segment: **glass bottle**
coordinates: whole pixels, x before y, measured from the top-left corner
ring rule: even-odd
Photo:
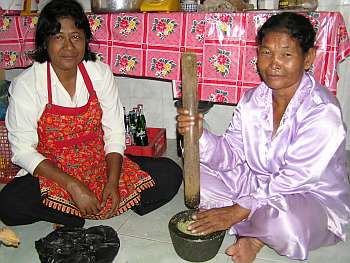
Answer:
[[[135,128],[133,135],[133,137],[135,145],[136,145],[136,143],[137,137],[136,139],[137,133],[138,117],[138,109],[137,107],[133,107],[133,109],[134,115],[133,113]]]
[[[127,108],[123,107],[124,119],[125,130],[127,127],[127,118],[126,109]]]
[[[137,115],[137,119],[136,138],[136,145],[141,146],[147,146],[148,144],[148,138],[146,130],[146,122],[145,117],[143,111],[143,105],[141,104],[138,105]]]
[[[132,111],[129,111],[129,125],[130,133],[132,137],[134,143],[132,144],[134,145],[136,141],[135,139],[136,137],[136,112],[134,110],[130,110]]]
[[[128,146],[134,145],[133,137],[130,130],[129,120],[129,116],[126,115],[125,128],[125,145]]]
[[[146,128],[147,126],[146,121],[143,110],[143,104],[139,104],[138,103],[137,108],[140,114],[140,118],[141,118],[145,125]]]

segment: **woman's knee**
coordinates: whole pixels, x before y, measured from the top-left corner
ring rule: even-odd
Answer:
[[[0,220],[3,220],[4,216],[8,213],[8,210],[10,210],[10,206],[6,205],[8,204],[7,202],[8,198],[7,198],[5,193],[2,191],[0,191]]]
[[[171,174],[170,175],[172,179],[172,182],[175,187],[176,192],[177,192],[183,181],[183,173],[182,169],[177,163],[172,160],[170,160],[169,166],[171,170]]]
[[[162,165],[162,174],[157,175],[157,176],[158,177],[153,179],[160,184],[169,191],[167,191],[169,195],[169,196],[173,197],[178,191],[178,190],[182,183],[183,179],[183,175],[181,167],[174,161],[168,158],[160,158],[159,161],[159,165]]]
[[[12,198],[12,197],[6,189],[3,189],[0,193],[0,219],[4,224],[12,226],[17,225],[16,220],[16,211],[18,211],[17,201]]]
[[[303,233],[303,227],[301,227],[300,220],[292,216],[288,216],[286,213],[268,205],[264,205],[254,211],[250,218],[240,223],[233,226],[237,234],[241,236],[255,237],[274,250],[279,254],[295,259],[304,259],[308,256],[307,236],[307,232]]]
[[[7,212],[13,211],[16,205],[16,192],[14,191],[14,187],[12,187],[11,182],[9,184],[5,185],[5,186],[0,192],[0,218],[5,213],[9,213]]]
[[[275,250],[280,254],[296,259],[306,259],[309,251],[319,247],[328,239],[330,233],[327,228],[328,221],[325,209],[320,203],[311,196],[301,196],[286,197],[287,208],[285,210],[272,207],[268,205],[258,208],[254,213],[249,221],[252,236],[253,235]]]
[[[38,179],[30,175],[28,175],[21,177],[16,177],[1,190],[0,195],[0,218],[5,224],[10,225],[18,225],[23,224],[21,219],[25,219],[24,221],[29,223],[34,222],[30,216],[28,220],[28,215],[32,214],[32,209],[38,205],[41,205],[41,198]]]

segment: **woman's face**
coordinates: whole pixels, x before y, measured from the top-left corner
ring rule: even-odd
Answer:
[[[77,66],[82,60],[84,56],[85,52],[85,47],[86,43],[84,30],[76,27],[73,19],[69,17],[64,17],[57,20],[61,25],[60,31],[55,35],[50,36],[48,40],[48,54],[50,58],[51,63],[56,73],[62,72],[68,72],[76,70]]]
[[[262,78],[269,87],[275,91],[290,93],[294,93],[298,87],[303,75],[304,71],[305,70],[309,69],[313,61],[314,55],[314,49],[310,49],[305,55],[297,40],[291,37],[288,33],[280,32],[270,32],[264,37],[261,44],[258,49],[258,69]]]

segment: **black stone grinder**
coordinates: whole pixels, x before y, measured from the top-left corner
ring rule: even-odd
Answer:
[[[171,218],[168,225],[169,230],[172,242],[175,250],[178,255],[183,259],[192,262],[202,262],[207,261],[215,257],[219,250],[223,241],[226,231],[220,231],[207,235],[195,235],[187,234],[179,230],[178,225],[179,222],[183,222],[191,220],[192,214],[198,210],[193,209],[189,209],[178,213]]]

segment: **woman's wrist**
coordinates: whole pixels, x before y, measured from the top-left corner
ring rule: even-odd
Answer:
[[[237,219],[239,219],[239,222],[247,218],[248,218],[248,217],[250,213],[250,209],[245,208],[237,204],[233,205],[234,210],[234,214]]]
[[[121,170],[123,158],[119,153],[109,153],[106,155],[107,169],[107,182],[115,183],[119,183],[119,181]]]
[[[65,181],[65,185],[62,187],[67,190],[68,193],[71,193],[75,191],[74,189],[76,188],[78,183],[79,183],[81,182],[73,177],[69,176],[68,177]]]
[[[115,175],[109,175],[107,178],[107,182],[114,183],[119,183],[119,176]]]

